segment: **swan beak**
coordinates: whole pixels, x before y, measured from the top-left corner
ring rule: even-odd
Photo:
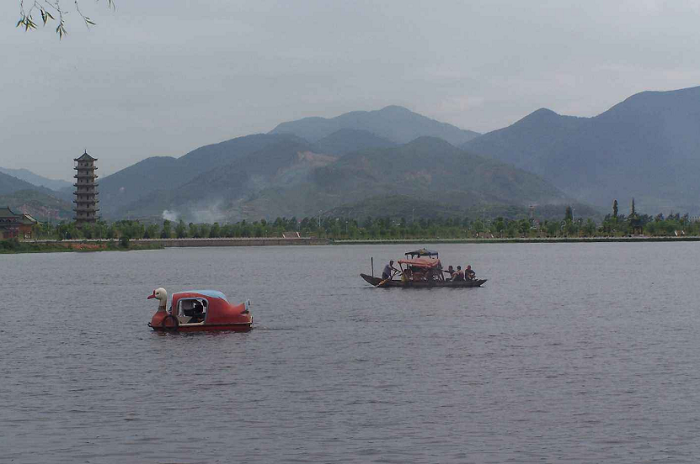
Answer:
[[[153,294],[149,295],[147,298],[147,299],[151,299],[156,298],[155,292],[154,290]]]

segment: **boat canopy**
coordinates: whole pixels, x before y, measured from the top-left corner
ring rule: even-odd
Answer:
[[[173,298],[177,297],[180,298],[184,297],[187,298],[193,298],[202,297],[210,299],[220,299],[228,302],[227,298],[222,292],[214,290],[190,290],[173,294]]]
[[[440,260],[431,258],[415,258],[411,259],[398,260],[398,263],[408,266],[423,268],[428,269],[438,267],[440,264]]]
[[[418,257],[428,256],[429,257],[433,257],[437,258],[438,256],[438,252],[430,250],[425,249],[427,248],[423,248],[418,250],[412,251],[405,253],[405,256],[410,256],[411,258]]]

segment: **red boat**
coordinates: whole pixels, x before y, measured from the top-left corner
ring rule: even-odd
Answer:
[[[473,272],[470,277],[451,280],[445,279],[443,268],[437,252],[423,249],[405,253],[406,259],[398,260],[400,270],[385,279],[364,274],[360,274],[365,281],[376,287],[389,288],[393,287],[412,288],[432,288],[437,287],[460,288],[480,287],[488,280],[484,279],[476,279]],[[394,275],[400,276],[400,280],[393,279]]]
[[[170,309],[166,310],[168,299],[168,295],[165,289],[158,287],[148,299],[159,299],[159,308],[148,325],[156,331],[188,332],[205,331],[248,331],[252,329],[253,319],[249,309],[251,301],[236,305],[229,303],[225,295],[219,291],[209,290],[197,290],[173,293]]]

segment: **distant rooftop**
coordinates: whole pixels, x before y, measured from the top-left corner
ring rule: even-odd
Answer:
[[[5,218],[9,217],[13,218],[18,216],[16,213],[12,212],[10,208],[8,207],[2,207],[4,208],[0,208],[0,218]]]
[[[75,161],[95,161],[98,159],[91,157],[85,150],[85,153],[78,158],[76,159],[73,160]]]
[[[36,224],[38,221],[31,216],[27,214],[21,213],[16,213],[12,211],[9,207],[0,207],[0,219],[17,219],[20,223],[29,225]]]

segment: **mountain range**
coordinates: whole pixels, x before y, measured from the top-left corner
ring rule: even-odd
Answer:
[[[41,187],[45,187],[51,190],[58,191],[72,187],[71,183],[63,180],[51,179],[38,175],[26,169],[12,169],[0,167],[0,172],[21,180],[25,181],[33,185]]]
[[[500,162],[469,153],[435,137],[420,137],[406,144],[395,145],[364,131],[354,131],[348,139],[345,133],[334,133],[314,145],[294,135],[262,134],[235,139],[218,145],[231,151],[224,164],[222,158],[202,157],[197,164],[198,168],[187,167],[194,152],[179,159],[151,158],[129,168],[138,172],[111,176],[103,180],[103,210],[118,217],[158,218],[165,211],[199,222],[316,215],[343,206],[346,212],[366,210],[368,204],[382,205],[382,199],[391,196],[393,201],[373,210],[374,215],[396,215],[396,209],[407,209],[414,199],[434,205],[436,210],[446,210],[440,204],[448,205],[453,214],[488,213],[495,207],[516,206],[520,215],[525,215],[529,204],[555,204],[576,203],[537,176]],[[334,150],[322,149],[330,145],[326,139],[351,141],[362,149],[354,150],[346,143]],[[118,180],[122,177],[132,183],[128,188],[139,192],[138,185],[147,185],[136,200]],[[177,175],[162,176],[166,169]],[[105,197],[111,200],[109,211]],[[162,182],[162,178],[169,179],[171,183]],[[353,210],[355,203],[362,205]]]
[[[644,92],[631,97],[594,118],[563,116],[545,108],[536,111],[508,127],[481,135],[424,117],[396,105],[375,111],[350,112],[335,118],[306,118],[280,124],[267,134],[254,134],[199,148],[179,158],[154,156],[100,179],[100,208],[105,219],[180,217],[188,221],[205,222],[328,214],[358,217],[376,215],[397,217],[443,215],[524,217],[529,205],[535,205],[542,216],[563,217],[564,204],[574,205],[579,215],[599,217],[616,198],[623,205],[634,197],[638,211],[651,213],[678,211],[698,214],[700,189],[695,180],[700,172],[700,87],[668,92]],[[70,188],[57,193],[0,173],[0,195],[28,189],[70,200]]]
[[[317,117],[311,117],[280,124],[272,130],[270,134],[293,134],[310,142],[314,143],[342,129],[349,129],[366,131],[397,144],[404,144],[422,136],[430,136],[440,138],[456,146],[460,145],[481,135],[477,132],[461,129],[449,124],[440,122],[426,117],[399,106],[390,106],[374,111],[354,111],[329,119]]]
[[[599,115],[591,118],[563,116],[546,109],[540,109],[508,127],[488,133],[462,144],[462,148],[508,163],[541,176],[574,198],[608,210],[615,198],[627,205],[634,197],[638,210],[653,213],[659,212],[684,211],[696,214],[700,211],[700,186],[697,181],[700,175],[700,86],[676,91],[638,93]]]
[[[16,211],[23,211],[39,220],[56,219],[70,219],[72,212],[72,207],[71,203],[62,198],[60,194],[45,187],[38,186],[4,173],[0,171],[0,206],[4,207],[7,206]]]
[[[155,217],[167,210],[175,210],[195,220],[223,216],[234,219],[271,216],[276,214],[299,215],[305,212],[316,214],[319,208],[326,209],[337,206],[339,202],[317,197],[314,184],[310,177],[312,170],[336,161],[340,157],[359,150],[393,148],[421,136],[440,134],[455,143],[461,143],[479,134],[423,117],[404,108],[393,106],[376,111],[348,113],[332,119],[312,118],[281,124],[269,133],[246,136],[199,148],[179,158],[167,157],[151,157],[99,181],[102,213],[106,218],[127,217]],[[295,186],[294,192],[284,192],[284,201],[270,200],[291,186]]]

